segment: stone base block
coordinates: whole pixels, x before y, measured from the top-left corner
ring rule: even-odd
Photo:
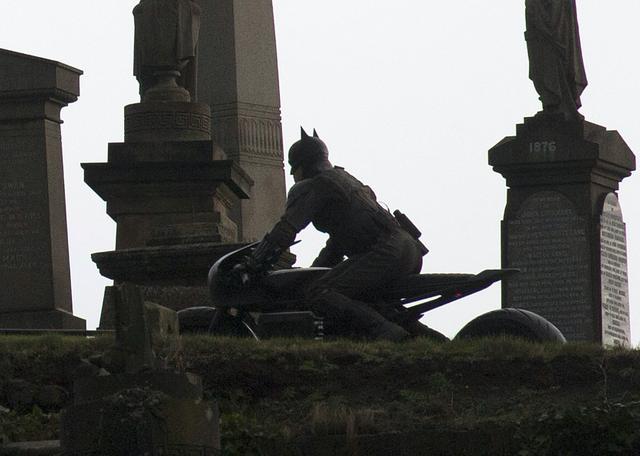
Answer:
[[[64,456],[95,455],[127,456],[134,455],[151,455],[156,456],[176,454],[207,456],[219,455],[218,411],[209,404],[193,400],[174,399],[142,390],[129,390],[99,401],[69,407],[62,414],[61,444]],[[138,403],[138,393],[146,395]]]
[[[62,454],[67,456],[76,455],[161,455],[182,454],[207,456],[220,454],[219,413],[216,405],[202,400],[200,378],[187,374],[154,371],[144,374],[126,374],[81,380],[76,386],[76,403],[64,410],[61,416],[61,438]]]
[[[119,282],[130,282],[138,285],[155,286],[206,286],[207,275],[210,267],[222,256],[245,245],[241,244],[203,243],[198,244],[159,246],[119,250],[92,254],[92,259],[98,267],[101,275]]]
[[[67,312],[62,310],[51,310],[20,312],[0,313],[0,329],[49,329],[56,330],[60,329],[79,330],[86,330],[86,321]]]

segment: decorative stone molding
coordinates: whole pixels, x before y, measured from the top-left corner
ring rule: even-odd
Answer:
[[[202,104],[177,102],[167,103],[157,103],[147,102],[125,106],[125,142],[148,142],[194,140],[205,140],[210,138],[211,122],[210,112],[208,106]]]
[[[212,126],[212,138],[228,153],[231,158],[242,158],[249,157],[264,158],[277,161],[282,161],[284,157],[281,125],[279,120],[250,117],[232,118],[234,117],[215,119]]]

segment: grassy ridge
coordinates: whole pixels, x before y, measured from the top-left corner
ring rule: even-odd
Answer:
[[[218,400],[222,415],[223,443],[227,454],[259,454],[266,441],[293,442],[321,436],[419,432],[430,429],[466,430],[471,429],[506,429],[521,454],[620,454],[635,448],[640,437],[640,353],[636,350],[604,350],[597,346],[585,344],[549,345],[533,344],[514,339],[491,339],[440,344],[424,340],[416,340],[401,344],[387,343],[361,343],[350,341],[320,342],[304,340],[272,340],[258,343],[253,340],[192,336],[184,339],[183,359],[187,369],[203,376],[207,398]],[[14,377],[44,384],[55,384],[71,390],[73,368],[79,360],[104,351],[113,343],[109,338],[87,339],[55,336],[6,336],[0,338],[0,384]],[[0,417],[0,434],[29,439],[29,432],[7,431],[19,419],[6,413]],[[34,418],[40,424],[42,415]]]

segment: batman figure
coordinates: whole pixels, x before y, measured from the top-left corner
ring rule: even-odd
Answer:
[[[332,165],[329,160],[327,147],[315,132],[309,137],[302,128],[302,138],[290,147],[288,158],[295,184],[289,191],[284,215],[257,247],[251,260],[256,264],[262,264],[276,252],[293,244],[297,234],[311,223],[318,230],[329,234],[329,239],[312,265],[333,268],[304,291],[307,301],[313,311],[325,317],[326,332],[353,332],[371,338],[402,340],[410,335],[407,331],[384,317],[365,302],[375,302],[376,294],[388,284],[406,275],[418,273],[422,265],[423,250],[417,240],[401,227],[392,214],[377,203],[374,192],[342,168]]]

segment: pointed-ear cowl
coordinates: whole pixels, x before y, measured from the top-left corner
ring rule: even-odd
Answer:
[[[315,138],[319,138],[318,132],[317,134],[315,127],[314,129],[313,132],[313,137]]]
[[[309,136],[305,131],[303,127],[301,127],[301,139],[308,138],[309,138]]]

